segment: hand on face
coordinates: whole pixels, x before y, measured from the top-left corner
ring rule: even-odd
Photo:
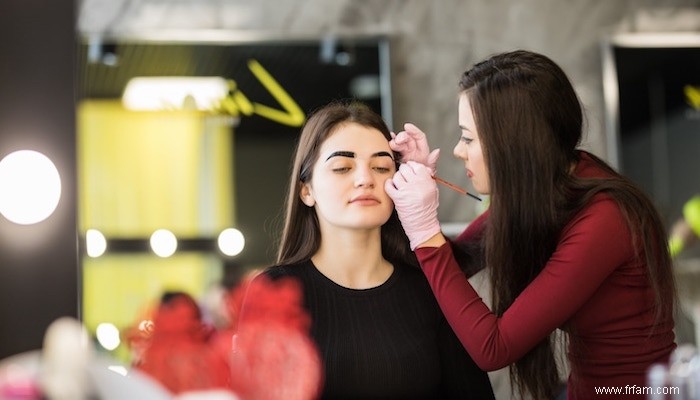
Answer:
[[[429,168],[422,164],[413,161],[409,161],[401,165],[394,177],[385,182],[385,190],[394,203],[396,210],[405,232],[409,239],[412,250],[440,232],[440,227],[437,216],[438,198],[438,190]]]
[[[303,203],[310,207],[315,207],[319,221],[322,226],[332,226],[345,229],[372,229],[381,227],[391,216],[393,209],[393,204],[383,189],[384,182],[392,177],[394,173],[395,163],[386,138],[380,131],[355,123],[349,123],[343,125],[322,142],[319,152],[319,158],[314,165],[312,179],[301,187],[300,196]]]
[[[405,162],[412,161],[420,163],[428,167],[433,175],[435,174],[437,161],[439,157],[440,149],[436,149],[431,152],[429,148],[426,136],[418,127],[410,123],[405,123],[404,130],[397,134],[391,133],[393,139],[389,142],[392,150],[401,153],[401,162]]]

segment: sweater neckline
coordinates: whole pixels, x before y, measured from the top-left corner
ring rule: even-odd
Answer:
[[[312,275],[314,280],[331,290],[348,295],[360,296],[378,294],[382,293],[392,287],[398,279],[400,274],[399,269],[396,265],[393,266],[393,270],[389,277],[382,283],[375,287],[361,289],[349,288],[341,285],[332,280],[321,272],[310,259],[307,261],[307,265]]]

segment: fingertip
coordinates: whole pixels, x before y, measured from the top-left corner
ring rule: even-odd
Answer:
[[[393,193],[396,189],[394,185],[393,180],[391,177],[384,182],[384,187],[386,192],[389,194]]]
[[[409,162],[408,160],[405,164],[407,167],[408,168],[414,172],[418,169],[419,169],[422,164],[419,163],[411,160]]]

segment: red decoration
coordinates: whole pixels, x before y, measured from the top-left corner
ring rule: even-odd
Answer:
[[[264,275],[260,275],[237,288],[241,306],[238,313],[237,330],[232,343],[232,352],[230,360],[232,389],[245,400],[285,399],[290,400],[298,399],[303,400],[319,397],[322,381],[322,365],[315,345],[309,336],[310,319],[303,307],[301,284],[291,278],[284,278],[273,282]]]

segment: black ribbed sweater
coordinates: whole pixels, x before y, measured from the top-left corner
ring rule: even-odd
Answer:
[[[305,305],[312,319],[311,335],[320,350],[325,369],[323,398],[344,399],[425,399],[433,398],[493,399],[493,393],[487,374],[478,368],[461,345],[445,320],[423,274],[419,269],[406,266],[396,267],[387,281],[378,287],[359,290],[342,287],[321,274],[310,260],[296,265],[270,267],[264,272],[274,280],[285,276],[294,276],[303,284]]]

